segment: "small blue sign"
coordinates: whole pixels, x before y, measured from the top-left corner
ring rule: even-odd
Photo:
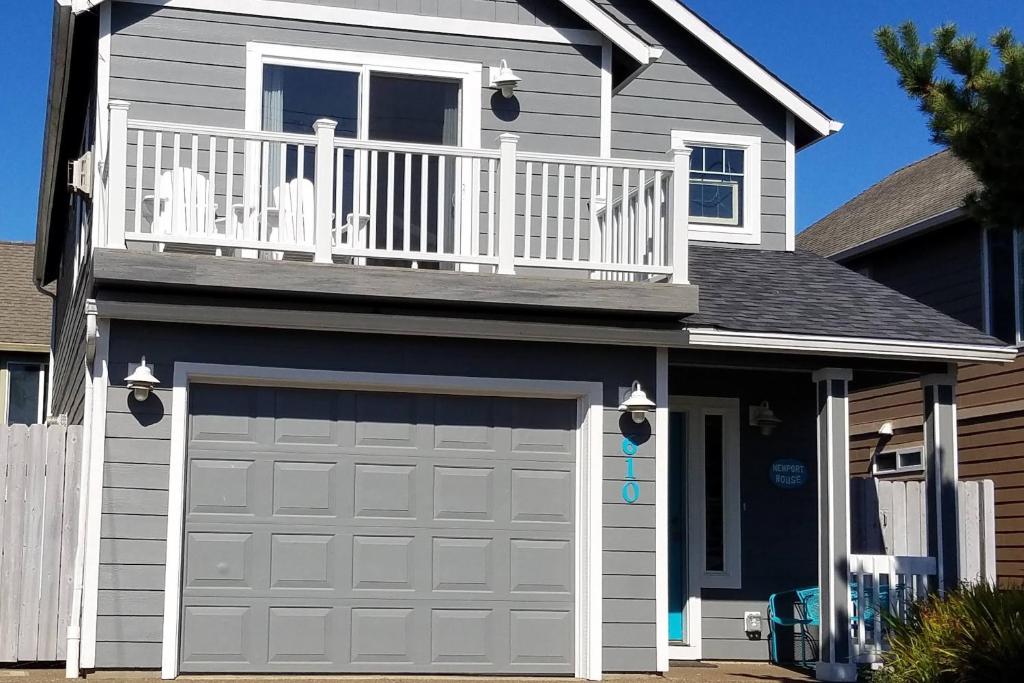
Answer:
[[[629,504],[633,504],[639,500],[641,491],[640,486],[635,477],[633,457],[638,451],[638,444],[629,436],[625,436],[622,443],[622,448],[623,452],[626,456],[626,481],[622,488],[622,497],[625,502]]]
[[[790,490],[801,488],[806,484],[809,478],[809,472],[807,467],[803,462],[793,459],[781,459],[774,462],[771,467],[770,476],[771,481],[777,488]]]

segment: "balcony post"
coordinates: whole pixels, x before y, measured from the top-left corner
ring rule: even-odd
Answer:
[[[497,273],[502,274],[515,274],[515,219],[517,160],[517,148],[520,137],[516,134],[506,133],[499,136],[500,148],[500,174],[497,249],[498,262]]]
[[[669,264],[672,268],[671,282],[675,284],[688,284],[688,255],[689,239],[688,235],[689,213],[689,194],[690,158],[692,150],[680,141],[673,141],[669,157],[674,166],[666,225],[666,247]]]
[[[317,139],[315,169],[315,217],[314,240],[314,263],[333,263],[333,233],[332,229],[334,182],[335,136],[337,121],[323,118],[317,120],[313,126]]]
[[[125,236],[126,209],[127,159],[128,127],[129,102],[114,100],[109,102],[109,137],[108,152],[105,166],[107,178],[107,227],[105,245],[111,248],[126,249]]]

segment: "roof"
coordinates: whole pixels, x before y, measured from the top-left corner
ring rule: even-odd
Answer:
[[[1003,348],[1004,343],[828,259],[806,251],[766,251],[740,248],[694,245],[691,249],[691,281],[700,288],[700,312],[685,319],[686,328],[706,327],[741,332],[776,333],[830,337],[953,344]]]
[[[915,226],[932,225],[960,217],[965,197],[972,191],[980,189],[981,185],[967,165],[948,150],[944,150],[898,170],[797,235],[797,246],[821,255],[835,258]]]
[[[811,128],[820,136],[824,137],[841,129],[843,124],[832,119],[819,108],[752,58],[704,20],[677,0],[649,0],[679,25],[708,47]],[[658,49],[647,45],[626,27],[612,17],[591,0],[559,0],[565,5],[626,53],[643,65],[655,60],[660,53]],[[208,3],[221,11],[238,11],[243,4],[253,5],[258,2],[266,9],[274,0],[215,0]],[[69,6],[77,14],[102,4],[106,0],[57,0],[58,4]],[[196,5],[196,0],[146,0],[182,6]],[[347,10],[358,14],[362,10]],[[294,13],[294,6],[287,11]]]
[[[34,243],[0,242],[0,350],[21,350],[35,352],[44,351],[49,348],[51,325],[52,299],[36,289],[33,277]]]

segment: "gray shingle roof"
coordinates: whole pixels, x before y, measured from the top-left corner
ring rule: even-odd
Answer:
[[[963,205],[964,198],[972,191],[980,188],[980,184],[971,170],[948,150],[943,150],[899,170],[869,188],[796,236],[798,247],[825,256],[831,256]]]
[[[52,299],[35,289],[33,275],[34,245],[30,243],[0,242],[0,344],[32,344],[49,345],[50,336]]]
[[[694,245],[691,249],[691,281],[700,287],[700,312],[684,320],[686,327],[711,327],[734,331],[783,333],[979,345],[1004,346],[1000,341],[821,256],[804,251],[788,252]]]

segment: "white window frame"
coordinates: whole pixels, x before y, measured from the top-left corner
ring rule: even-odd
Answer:
[[[915,445],[908,445],[895,448],[889,448],[879,451],[872,461],[872,472],[875,477],[883,477],[897,476],[915,473],[921,473],[925,472],[924,461],[925,456],[923,444],[917,444]],[[880,470],[878,467],[877,455],[891,455],[895,455],[896,461],[896,468],[891,470]],[[902,458],[904,454],[914,452],[919,453],[921,458],[921,463],[917,465],[906,466],[902,465]]]
[[[743,150],[744,156],[743,222],[738,225],[731,225],[727,222],[705,219],[690,218],[689,227],[690,240],[742,244],[761,244],[762,202],[762,139],[756,136],[677,130],[671,132],[673,147],[680,145],[713,147]]]
[[[39,369],[39,375],[38,402],[36,424],[42,424],[45,419],[47,375],[47,367],[45,363],[30,361],[9,361],[4,365],[6,377],[4,403],[4,407],[3,424],[9,424],[11,401],[11,367],[34,367]]]

